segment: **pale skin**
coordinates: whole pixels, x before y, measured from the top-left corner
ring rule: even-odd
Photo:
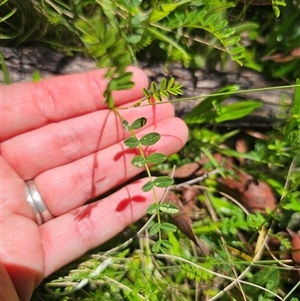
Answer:
[[[103,78],[105,70],[98,70],[87,73],[49,79],[34,83],[23,83],[0,87],[0,132],[1,138],[0,181],[0,250],[1,254],[0,299],[6,301],[29,300],[35,287],[46,277],[61,267],[121,232],[124,228],[144,215],[148,206],[154,201],[152,192],[143,193],[141,188],[147,179],[139,180],[128,185],[95,203],[86,204],[87,201],[106,192],[136,175],[141,171],[130,164],[134,153],[126,151],[123,140],[128,136],[116,116],[106,108],[102,94],[107,83]],[[148,119],[147,125],[137,134],[140,136],[151,131],[159,132],[163,138],[156,144],[147,150],[148,154],[157,151],[169,155],[179,150],[186,143],[188,132],[182,120],[174,117],[174,110],[170,104],[154,106],[146,106],[135,109],[123,110],[120,112],[130,123],[142,115]],[[36,221],[33,211],[26,199],[24,183],[28,180],[33,180],[40,192],[46,205],[54,218],[39,226]],[[149,84],[144,72],[136,68],[131,68],[135,85],[131,90],[115,92],[114,96],[117,107],[132,104],[142,96],[142,88]],[[164,190],[156,189],[158,198],[162,197]],[[120,207],[120,201],[129,200],[127,205]]]

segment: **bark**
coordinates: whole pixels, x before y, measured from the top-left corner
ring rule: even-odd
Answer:
[[[286,85],[286,83],[278,79],[273,79],[267,78],[260,74],[250,70],[242,69],[235,72],[220,72],[213,70],[198,69],[198,70],[187,69],[178,63],[174,63],[166,68],[163,63],[155,63],[142,61],[138,64],[144,70],[151,80],[160,81],[162,77],[173,77],[178,81],[183,84],[184,98],[189,97],[198,96],[199,98],[195,100],[174,103],[177,115],[183,117],[189,112],[203,99],[202,95],[208,95],[227,85],[239,85],[241,90],[248,90],[256,88],[262,88]],[[93,60],[82,55],[71,56],[39,46],[25,46],[18,48],[0,47],[0,50],[4,58],[11,82],[31,81],[35,70],[40,73],[41,78],[45,78],[57,75],[77,73],[95,69],[97,68]],[[263,106],[248,117],[226,124],[232,126],[248,126],[252,127],[271,126],[278,122],[283,122],[277,117],[284,111],[288,111],[292,104],[293,96],[293,89],[274,89],[267,91],[251,92],[233,95],[227,98],[226,102],[229,103],[245,100],[258,100],[262,102]],[[0,72],[0,83],[4,84],[4,77],[2,72]]]

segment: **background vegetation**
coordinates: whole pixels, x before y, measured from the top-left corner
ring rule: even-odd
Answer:
[[[273,128],[244,130],[237,128],[220,128],[223,122],[243,117],[260,105],[252,100],[229,106],[223,104],[226,96],[238,92],[238,86],[222,87],[218,94],[210,95],[185,118],[191,129],[189,142],[181,152],[154,166],[151,172],[163,175],[171,172],[174,165],[178,167],[174,174],[175,182],[164,201],[176,205],[180,211],[176,214],[169,208],[150,210],[151,214],[159,212],[166,225],[175,224],[181,230],[174,232],[171,226],[162,233],[166,246],[158,252],[151,251],[158,238],[153,228],[153,219],[149,216],[126,230],[115,239],[54,274],[36,290],[33,300],[291,300],[300,300],[299,277],[300,251],[300,205],[299,201],[300,89],[296,87],[292,106],[282,118],[280,125]],[[187,68],[205,68],[238,72],[242,66],[270,77],[280,77],[290,84],[299,84],[300,2],[291,0],[273,1],[150,1],[134,0],[130,1],[58,0],[31,1],[3,0],[0,4],[0,44],[10,46],[17,46],[26,43],[42,43],[71,55],[83,53],[94,58],[99,67],[118,67],[106,74],[111,80],[106,93],[108,105],[113,108],[112,90],[130,88],[130,77],[125,71],[125,67],[140,58],[163,61],[167,65],[179,61]],[[146,91],[145,100],[151,95],[158,100],[171,90],[160,83]],[[1,65],[8,83],[9,79],[2,58]]]

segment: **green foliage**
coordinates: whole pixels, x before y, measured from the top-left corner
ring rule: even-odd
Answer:
[[[203,123],[214,122],[214,120],[217,116],[217,113],[214,107],[220,104],[226,99],[229,94],[233,92],[238,91],[238,86],[229,86],[231,87],[226,87],[222,88],[215,93],[211,96],[209,96],[206,98],[193,109],[184,119],[187,124],[199,124]]]
[[[266,267],[257,272],[256,274],[251,277],[251,282],[255,284],[263,285],[264,286],[269,290],[273,292],[276,292],[280,278],[279,277],[279,271],[277,267],[271,265],[270,267]],[[251,295],[258,296],[258,300],[273,300],[271,295],[270,294],[266,292],[262,293],[259,288],[248,287],[244,287],[246,293],[247,293],[251,291]]]
[[[212,123],[219,123],[231,120],[239,119],[243,117],[248,115],[256,109],[262,106],[262,102],[248,100],[226,105],[221,105],[231,93],[239,91],[237,86],[228,86],[221,89],[215,93],[207,97],[192,110],[185,118],[185,122],[188,124],[198,124],[211,122]]]
[[[173,28],[188,28],[189,30],[194,29],[201,29],[206,31],[214,35],[220,42],[225,49],[226,52],[230,55],[232,60],[242,65],[242,60],[245,56],[244,52],[244,48],[240,43],[239,45],[240,37],[235,34],[235,29],[228,26],[228,21],[223,19],[222,21],[220,12],[216,13],[211,13],[205,8],[201,9],[193,10],[192,11],[183,13],[178,13],[175,20],[171,23]]]
[[[162,80],[159,86],[159,88],[156,82],[152,81],[150,85],[150,91],[144,88],[143,91],[145,97],[150,105],[152,102],[153,97],[155,101],[163,102],[163,97],[168,99],[169,95],[182,95],[182,85],[178,83],[176,83],[174,78],[172,77],[168,82],[164,77]]]
[[[248,115],[258,108],[261,107],[262,103],[257,101],[252,101],[248,100],[243,102],[243,101],[225,106],[220,105],[216,105],[215,107],[216,111],[216,115],[217,115],[215,119],[217,123],[223,122],[231,120],[239,119]]]
[[[11,11],[5,12],[5,7],[4,5],[7,4],[8,0],[4,0],[0,2],[0,6],[1,8],[3,5],[4,10],[4,15],[1,15],[0,18],[0,23],[4,22],[8,19],[15,14],[15,13],[17,9],[15,8],[11,9]],[[0,38],[1,40],[5,39],[9,39],[12,37],[4,32],[4,31],[0,31]]]
[[[200,269],[195,267],[194,265],[184,264],[182,266],[183,271],[189,279],[200,281],[205,281],[214,279],[212,274],[207,271],[209,271],[213,269],[213,263],[212,261],[208,261],[203,264],[201,264],[199,265],[205,269]]]
[[[147,147],[153,145],[159,141],[161,137],[159,133],[153,132],[145,134],[138,140],[134,131],[140,129],[147,123],[147,119],[143,117],[137,119],[130,125],[128,121],[124,120],[115,107],[113,110],[120,119],[126,132],[127,130],[132,135],[123,142],[129,148],[138,150],[140,154],[134,156],[131,161],[132,165],[138,168],[145,168],[149,177],[149,181],[143,185],[142,189],[144,192],[153,191],[156,203],[149,208],[148,213],[153,214],[157,214],[158,218],[158,222],[153,225],[150,230],[150,234],[154,235],[158,233],[159,237],[158,241],[153,245],[152,250],[155,253],[159,251],[165,252],[168,248],[173,247],[171,243],[162,239],[162,231],[168,232],[170,231],[175,232],[177,227],[169,223],[161,223],[160,212],[169,213],[170,214],[176,210],[176,206],[170,206],[160,205],[158,199],[156,198],[155,187],[160,188],[165,188],[173,184],[174,180],[168,176],[160,176],[153,179],[151,175],[149,165],[155,165],[163,163],[167,158],[165,154],[159,153],[153,153],[146,156],[143,147]],[[161,87],[162,91],[168,91],[173,88],[174,79],[169,86],[165,80]],[[154,93],[158,93],[156,89]]]
[[[272,0],[272,6],[274,13],[269,13],[267,19],[261,7],[242,7],[239,1],[235,2],[225,1],[199,1],[183,0],[175,2],[167,0],[163,2],[157,1],[97,1],[91,0],[70,2],[63,0],[29,1],[11,0],[2,0],[1,4],[0,40],[1,44],[19,45],[24,41],[37,41],[47,43],[53,47],[70,53],[79,51],[87,53],[95,58],[100,66],[113,64],[117,67],[116,61],[120,60],[134,62],[136,54],[142,50],[151,54],[155,58],[157,53],[160,59],[166,59],[170,61],[181,61],[187,66],[214,66],[219,63],[225,64],[229,54],[232,60],[256,70],[265,71],[279,77],[299,78],[298,58],[271,64],[268,57],[277,52],[288,55],[299,46],[299,9],[294,1]],[[107,51],[116,51],[120,49],[121,54],[112,58]],[[266,38],[264,47],[260,44]],[[121,71],[116,73],[121,76]]]
[[[244,57],[244,49],[239,43],[240,38],[235,33],[235,28],[228,25],[229,21],[224,20],[225,12],[233,4],[206,5],[186,0],[175,3],[168,2],[163,3],[143,1],[96,1],[88,0],[78,4],[70,4],[63,1],[45,1],[37,2],[27,1],[23,8],[19,8],[18,0],[14,0],[4,6],[7,12],[3,18],[6,24],[14,13],[20,20],[25,19],[33,7],[35,15],[34,22],[39,18],[43,25],[34,27],[31,30],[20,23],[20,30],[12,35],[3,29],[3,36],[7,37],[9,42],[18,43],[27,36],[32,40],[36,38],[68,50],[77,50],[86,51],[98,61],[99,66],[105,66],[112,63],[117,67],[120,60],[133,62],[137,52],[146,47],[158,43],[158,47],[165,51],[166,56],[188,63],[192,57],[189,47],[181,41],[186,37],[200,29],[212,35],[210,43],[214,44],[213,38],[217,38],[224,51],[230,55],[232,59],[241,64]],[[115,56],[113,52],[120,50],[119,56]],[[177,29],[181,27],[184,31],[180,33]],[[217,13],[213,12],[217,9]]]
[[[284,179],[288,174],[288,170],[292,161],[294,166],[292,167],[289,177],[298,172],[297,171],[297,166],[299,166],[300,138],[299,132],[300,128],[299,107],[300,100],[299,95],[300,90],[299,86],[295,90],[294,101],[291,114],[290,116],[284,116],[284,124],[280,127],[273,130],[269,135],[269,139],[266,141],[257,141],[255,148],[256,155],[261,159],[257,163],[255,168],[259,168],[263,164],[267,163],[271,167],[270,170],[271,174],[274,179],[278,179],[278,175],[282,175]],[[295,179],[295,186],[297,181],[296,179]],[[300,83],[298,79],[297,83]]]
[[[285,0],[272,0],[272,6],[276,17],[279,17],[280,15],[280,8],[277,6],[283,6],[285,7],[286,5]]]
[[[2,71],[4,76],[4,80],[5,84],[9,84],[10,82],[9,74],[4,58],[0,50],[0,68]]]
[[[41,294],[43,300],[183,300],[198,300],[201,287],[205,287],[202,295],[214,297],[231,281],[243,275],[235,287],[247,297],[243,298],[232,289],[232,297],[223,294],[222,300],[236,299],[263,300],[298,300],[298,295],[293,296],[291,292],[282,297],[276,294],[288,291],[282,279],[287,278],[281,263],[281,249],[272,259],[253,262],[255,254],[251,250],[265,247],[256,240],[262,228],[279,241],[285,253],[290,247],[290,240],[279,233],[269,233],[268,229],[276,222],[276,226],[297,231],[299,226],[300,106],[300,88],[295,89],[295,97],[291,115],[284,116],[284,124],[268,133],[269,140],[255,142],[255,150],[244,154],[223,146],[229,139],[240,133],[239,129],[221,133],[211,126],[246,116],[260,106],[260,102],[249,100],[228,105],[223,103],[230,94],[241,92],[237,86],[224,87],[212,95],[208,95],[184,120],[190,125],[190,142],[180,155],[176,154],[168,160],[164,153],[149,153],[145,150],[162,139],[159,133],[153,132],[140,136],[138,132],[148,123],[146,117],[140,117],[130,124],[114,105],[113,91],[132,88],[131,74],[125,68],[136,61],[136,55],[143,50],[146,57],[169,61],[179,61],[189,67],[225,66],[229,58],[237,64],[275,76],[293,80],[299,76],[299,58],[277,63],[272,61],[274,54],[289,55],[300,46],[299,7],[292,1],[272,1],[271,14],[261,13],[265,8],[249,6],[244,10],[242,1],[144,1],[140,0],[68,1],[60,0],[30,1],[5,0],[1,2],[0,31],[1,44],[19,45],[24,41],[35,41],[47,43],[70,54],[80,52],[93,57],[99,67],[107,67],[108,86],[104,94],[108,106],[116,115],[130,136],[124,141],[125,147],[138,150],[131,162],[133,166],[145,169],[149,179],[141,190],[153,193],[154,203],[148,209],[148,214],[157,217],[155,223],[151,217],[142,234],[136,235],[129,248],[121,252],[123,246],[106,253],[101,249],[77,268],[71,268],[47,284],[47,290]],[[152,170],[164,165],[169,166],[176,161],[176,165],[198,160],[203,153],[209,160],[208,166],[225,178],[228,173],[213,156],[215,152],[236,158],[246,158],[244,169],[259,179],[263,179],[272,185],[281,198],[278,208],[280,215],[275,210],[264,216],[259,213],[246,213],[238,206],[217,194],[215,177],[210,177],[202,183],[205,194],[201,192],[192,225],[196,237],[205,240],[211,248],[209,255],[205,258],[169,219],[170,215],[178,214],[180,208],[170,203],[159,202],[154,189],[170,187],[175,181],[169,176],[152,177]],[[159,83],[151,82],[149,90],[144,89],[144,97],[131,107],[139,107],[144,102],[153,105],[173,95],[182,95],[182,85],[172,78],[163,80]],[[204,202],[209,202],[219,219],[214,219],[205,211]],[[9,80],[4,60],[0,53],[0,62],[6,84]]]

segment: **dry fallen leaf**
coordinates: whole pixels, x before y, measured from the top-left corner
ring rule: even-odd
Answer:
[[[291,55],[295,57],[300,57],[300,47],[298,47],[296,48],[291,51]]]
[[[287,62],[294,60],[300,57],[300,47],[298,47],[294,49],[288,54],[276,53],[272,55],[268,56],[265,56],[263,59],[262,57],[262,61],[271,60],[278,63]]]
[[[181,196],[183,206],[186,213],[189,214],[197,202],[198,200],[198,198],[197,198],[200,192],[199,188],[191,186],[189,186],[182,189],[182,198]]]
[[[268,136],[260,132],[252,130],[245,130],[244,132],[250,136],[255,138],[263,140],[267,140],[268,138]]]
[[[199,164],[195,162],[191,162],[183,165],[175,169],[173,176],[175,178],[185,178],[189,177],[195,173],[199,168]]]
[[[224,157],[219,153],[214,153],[213,156],[215,160],[218,164],[222,164],[221,163]],[[202,166],[210,162],[210,159],[206,156],[202,157],[201,158],[198,162],[199,164],[200,165]]]
[[[235,171],[234,177],[223,179],[225,178],[219,178],[218,183],[220,190],[228,194],[240,202],[244,206],[252,213],[258,211],[265,214],[267,207],[271,210],[276,209],[277,201],[269,185],[266,183],[255,179],[251,176],[243,172],[239,171]]]
[[[298,269],[298,273],[300,276],[300,231],[296,232],[294,232],[289,229],[287,229],[288,232],[291,236],[292,257],[293,260],[295,265]]]
[[[166,197],[166,202],[170,202],[174,204],[179,208],[179,212],[175,214],[171,215],[172,218],[175,224],[182,233],[183,233],[190,239],[200,248],[204,255],[208,255],[209,254],[209,250],[208,246],[197,237],[194,233],[192,227],[192,223],[190,218],[186,212],[184,207],[181,201],[177,195],[173,192],[169,191]]]
[[[242,153],[246,153],[248,152],[248,148],[247,143],[245,139],[238,139],[236,142],[236,143],[235,147],[238,152]],[[245,158],[241,157],[239,158],[238,158],[240,165],[244,165],[245,161]]]

